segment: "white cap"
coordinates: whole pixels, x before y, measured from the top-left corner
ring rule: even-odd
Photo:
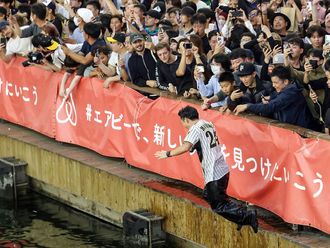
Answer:
[[[77,14],[82,18],[85,23],[87,23],[91,22],[92,18],[93,18],[93,14],[92,11],[86,8],[80,8],[77,10]]]

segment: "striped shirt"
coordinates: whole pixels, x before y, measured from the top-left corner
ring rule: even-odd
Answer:
[[[198,153],[200,161],[201,161],[204,178],[205,186],[208,182],[217,180],[221,178],[229,172],[228,166],[221,151],[221,146],[218,139],[214,125],[210,122],[204,120],[200,120],[190,128],[186,137],[184,141],[192,144],[193,145],[192,149],[196,149]]]

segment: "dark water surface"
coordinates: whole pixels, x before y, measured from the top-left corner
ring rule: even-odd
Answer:
[[[116,227],[101,221],[88,215],[82,213],[44,196],[32,192],[26,197],[21,197],[15,206],[0,199],[0,248],[42,247],[53,248],[73,248],[80,247],[84,248],[95,247],[123,247],[122,236],[122,230]]]

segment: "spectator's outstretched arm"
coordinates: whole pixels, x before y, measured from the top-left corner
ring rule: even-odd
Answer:
[[[93,61],[93,57],[90,51],[90,53],[89,53],[85,56],[81,54],[78,54],[72,51],[68,48],[64,46],[61,46],[62,49],[66,56],[68,56],[73,60],[81,64],[86,65],[92,62]]]
[[[53,64],[49,62],[45,59],[43,61],[43,64],[30,64],[32,65],[39,68],[44,70],[56,72],[61,70],[62,69]]]
[[[260,103],[254,104],[250,104],[238,105],[235,109],[234,111],[236,115],[247,110],[252,112],[256,114],[261,114],[265,116],[271,115],[272,114],[291,105],[296,99],[293,95],[287,96],[280,95],[274,99],[267,104]]]

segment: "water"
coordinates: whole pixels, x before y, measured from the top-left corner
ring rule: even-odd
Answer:
[[[13,206],[9,206],[0,198],[0,248],[13,248],[32,247],[55,248],[73,248],[80,247],[84,248],[101,247],[123,247],[122,236],[122,231],[121,229],[75,210],[51,199],[40,195],[36,193],[29,193],[29,196],[22,198],[18,201],[16,211]]]

